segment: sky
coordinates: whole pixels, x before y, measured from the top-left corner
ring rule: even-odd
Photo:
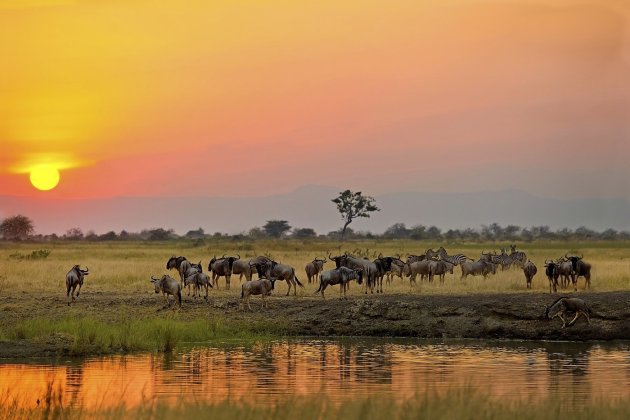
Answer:
[[[161,0],[0,0],[0,195],[81,199],[123,196],[261,196],[286,192],[311,184],[357,189],[373,194],[406,191],[459,192],[516,188],[546,197],[630,197],[630,3],[624,0],[534,0],[494,1],[462,0],[253,1]],[[36,191],[29,183],[28,172],[44,162],[62,170],[60,186],[49,192]]]

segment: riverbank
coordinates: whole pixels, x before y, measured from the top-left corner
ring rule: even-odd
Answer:
[[[258,340],[273,337],[308,336],[360,336],[548,340],[630,340],[630,292],[578,293],[592,308],[591,326],[581,319],[572,327],[560,329],[561,321],[544,319],[545,308],[555,299],[548,294],[532,293],[452,295],[417,295],[395,294],[356,296],[340,301],[334,291],[325,302],[320,297],[302,296],[295,297],[275,296],[269,299],[270,309],[261,309],[259,296],[252,298],[252,311],[239,311],[239,299],[235,297],[211,297],[210,302],[185,297],[182,310],[162,309],[163,301],[160,296],[150,293],[134,296],[121,293],[86,292],[69,308],[62,296],[46,297],[25,294],[0,298],[0,357],[7,358],[64,355],[83,355],[148,351],[169,351],[184,342],[198,342],[222,339]]]

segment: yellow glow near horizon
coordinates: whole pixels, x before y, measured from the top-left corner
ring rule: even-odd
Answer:
[[[42,191],[48,191],[54,189],[58,184],[60,180],[60,174],[57,168],[53,166],[49,165],[40,165],[31,169],[30,174],[30,180],[33,186],[38,189]]]

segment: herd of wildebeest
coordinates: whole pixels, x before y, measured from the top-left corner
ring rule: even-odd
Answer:
[[[328,258],[316,258],[305,265],[305,272],[309,283],[319,281],[317,292],[325,299],[324,292],[328,286],[340,285],[340,298],[345,299],[349,284],[353,279],[361,286],[365,281],[365,293],[383,293],[383,282],[390,284],[395,277],[408,278],[412,287],[418,278],[432,283],[436,275],[442,284],[447,273],[454,274],[454,266],[460,266],[462,280],[470,276],[487,276],[496,274],[498,270],[521,269],[525,276],[527,288],[531,288],[531,283],[538,270],[536,266],[523,251],[518,251],[515,245],[511,245],[510,254],[503,248],[500,253],[482,251],[480,258],[475,260],[463,254],[449,255],[445,248],[441,247],[436,251],[428,249],[421,255],[409,254],[405,261],[399,256],[384,256],[380,254],[373,260],[346,253],[336,256],[328,254]],[[204,297],[207,302],[209,288],[219,287],[219,278],[225,277],[226,289],[230,289],[231,276],[239,275],[239,280],[246,279],[241,288],[241,310],[246,305],[251,310],[249,299],[251,295],[261,295],[263,307],[267,307],[266,297],[274,290],[276,281],[286,281],[288,286],[287,297],[292,287],[296,296],[298,287],[305,287],[298,278],[294,267],[280,263],[265,255],[242,260],[240,256],[223,256],[219,258],[213,257],[208,266],[209,276],[203,269],[201,262],[195,264],[182,256],[171,256],[166,263],[166,270],[177,270],[180,282],[166,274],[158,278],[150,277],[156,294],[162,293],[168,307],[172,306],[168,296],[173,296],[180,308],[182,304],[182,290],[193,288],[193,298],[205,291]],[[579,277],[585,277],[585,288],[590,287],[591,265],[583,260],[583,256],[565,255],[554,260],[545,260],[545,274],[549,281],[550,293],[557,292],[558,287],[567,288],[571,282],[576,292]],[[564,316],[566,312],[575,312],[575,318],[569,324],[573,324],[579,315],[583,314],[589,322],[587,305],[581,299],[561,297],[547,309],[548,317],[561,317],[564,327],[566,323]],[[85,276],[89,274],[89,269],[82,269],[76,264],[66,275],[66,282],[68,305],[78,297]],[[324,266],[329,260],[335,264],[335,269],[324,270]],[[252,279],[255,273],[259,279]]]

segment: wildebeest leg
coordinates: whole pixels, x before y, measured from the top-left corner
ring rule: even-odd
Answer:
[[[323,299],[325,300],[324,291],[326,289],[327,285],[327,283],[322,283],[321,288],[321,294]]]
[[[67,303],[69,307],[71,303],[71,301],[70,295],[72,288],[72,286],[71,285],[67,285]]]
[[[565,318],[563,313],[560,312],[558,315],[562,321],[563,323],[561,329],[565,328],[566,326],[566,318]]]
[[[249,298],[250,300],[251,295],[248,295],[246,298],[247,305],[249,310],[251,311],[252,309],[250,305]]]
[[[576,311],[574,318],[569,322],[568,326],[572,326],[576,321],[578,318],[580,314],[580,310]]]
[[[226,289],[229,290],[230,288],[230,283],[231,275],[227,275],[225,276],[226,278]]]
[[[263,308],[267,308],[266,293],[262,293],[262,305],[261,309]]]
[[[163,308],[170,307],[170,304],[167,293],[166,294],[163,290],[163,296],[165,300],[166,304]]]

